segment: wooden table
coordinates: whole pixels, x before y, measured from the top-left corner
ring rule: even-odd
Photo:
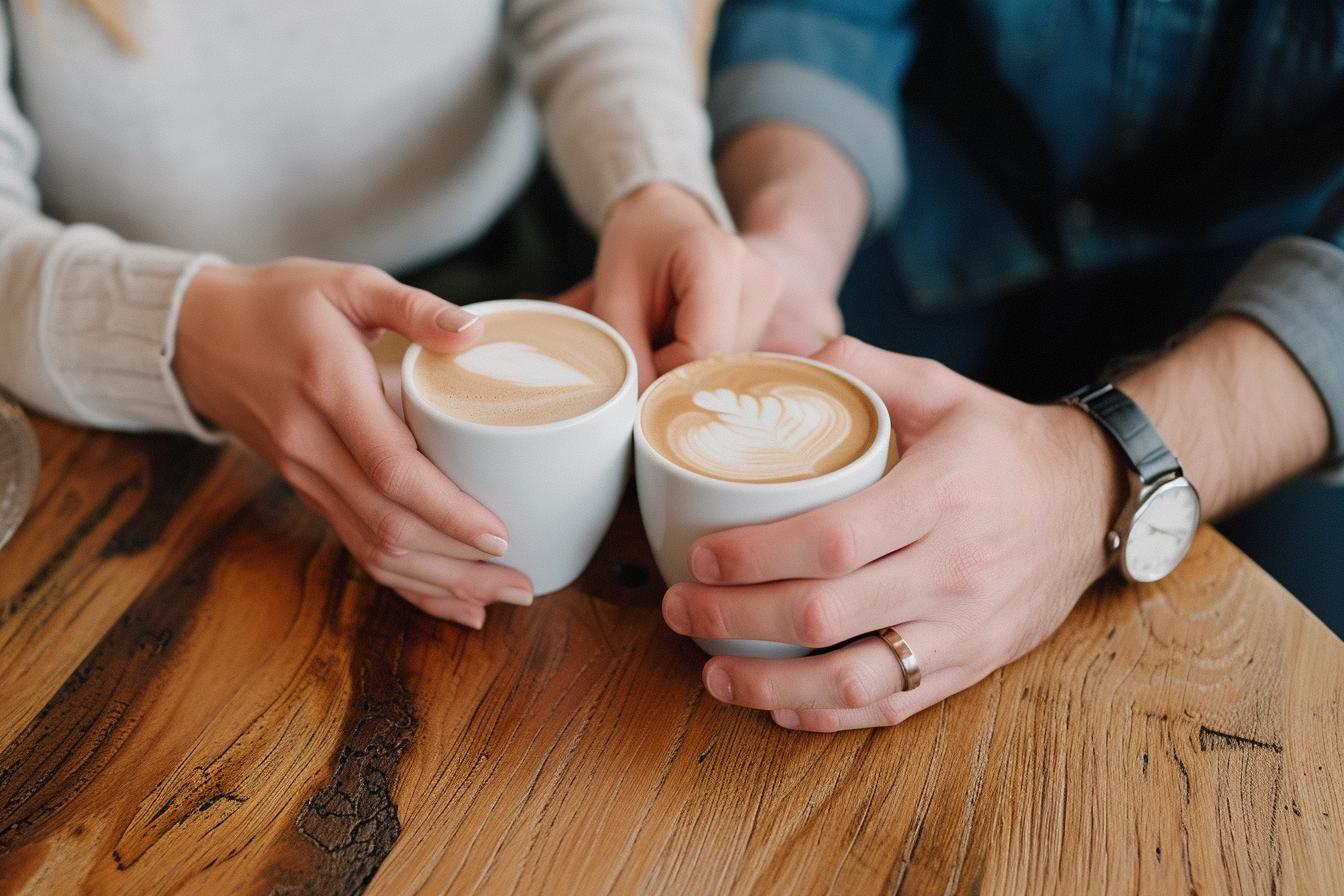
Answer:
[[[263,466],[236,449],[218,451],[174,438],[98,434],[37,421],[45,462],[34,514],[0,555],[0,891],[34,893],[449,893],[990,892],[1017,893],[1344,892],[1344,645],[1216,532],[1205,530],[1180,573],[1156,587],[1099,586],[1046,645],[972,689],[894,729],[823,736],[778,730],[763,714],[720,705],[701,690],[698,649],[660,624],[658,582],[630,503],[580,584],[525,609],[495,608],[483,634],[434,621],[369,583],[323,526]]]

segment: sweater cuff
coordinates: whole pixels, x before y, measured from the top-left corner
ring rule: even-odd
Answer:
[[[1233,278],[1215,302],[1212,313],[1234,313],[1250,318],[1270,332],[1298,362],[1319,393],[1327,411],[1331,430],[1331,475],[1344,472],[1344,334],[1344,249],[1311,237],[1289,237],[1273,241],[1259,250]]]
[[[635,189],[654,182],[667,182],[682,188],[701,201],[719,226],[732,233],[734,224],[717,184],[710,156],[709,127],[702,113],[696,113],[691,133],[668,131],[670,121],[686,126],[687,116],[663,114],[630,100],[624,100],[601,118],[606,127],[593,128],[580,119],[564,134],[557,134],[549,141],[551,157],[563,182],[576,187],[568,191],[577,216],[595,232],[599,234],[612,206]],[[620,133],[609,132],[614,126]]]
[[[783,61],[762,61],[735,65],[715,75],[709,90],[708,106],[717,141],[721,143],[743,128],[769,120],[786,121],[804,126],[822,135],[848,157],[867,186],[869,201],[868,233],[872,233],[892,217],[905,188],[904,149],[893,115],[864,93],[844,81],[809,67]]]
[[[222,442],[224,433],[207,425],[191,411],[172,370],[178,318],[186,288],[197,270],[207,264],[223,264],[223,258],[139,244],[126,244],[100,228],[82,225],[68,228],[65,241],[72,250],[58,253],[44,271],[43,291],[54,297],[42,329],[63,398],[91,424],[107,428],[180,431],[206,442]]]

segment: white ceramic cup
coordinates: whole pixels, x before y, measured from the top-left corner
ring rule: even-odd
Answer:
[[[422,348],[413,344],[402,359],[402,399],[405,419],[423,453],[460,488],[498,516],[508,529],[508,550],[498,562],[528,574],[538,595],[556,591],[572,583],[588,564],[611,523],[630,475],[630,439],[637,396],[637,370],[633,352],[613,328],[583,311],[545,301],[514,299],[476,303],[465,309],[481,317],[508,311],[525,311],[580,319],[610,337],[620,348],[627,370],[618,392],[596,409],[563,421],[519,426],[493,425],[454,418],[425,400],[417,387],[413,370]]]
[[[642,407],[661,379],[648,388],[636,411],[635,440],[635,473],[641,514],[647,536],[662,577],[668,585],[693,579],[689,566],[689,548],[698,538],[718,531],[784,519],[847,497],[875,484],[886,472],[891,434],[889,415],[883,402],[870,387],[844,371],[810,359],[758,351],[761,356],[784,357],[828,370],[855,386],[873,406],[877,428],[872,444],[856,459],[844,467],[815,478],[781,483],[751,483],[723,481],[688,470],[664,458],[650,445],[642,429]],[[810,652],[810,648],[770,641],[696,638],[696,643],[709,654],[783,658],[799,657]]]

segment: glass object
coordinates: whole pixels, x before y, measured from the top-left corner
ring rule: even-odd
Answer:
[[[8,400],[0,392],[0,549],[6,544],[20,525],[30,506],[37,483],[40,466],[39,452],[35,435],[22,410],[18,405]]]

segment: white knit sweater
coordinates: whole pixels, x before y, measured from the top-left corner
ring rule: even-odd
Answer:
[[[208,437],[186,406],[171,371],[177,313],[184,288],[201,262],[214,257],[254,263],[297,253],[403,269],[470,242],[514,199],[530,175],[539,144],[538,117],[558,173],[580,217],[596,229],[610,204],[641,183],[667,179],[689,188],[727,221],[708,160],[709,127],[696,101],[681,2],[674,0],[335,0],[154,0],[125,4],[138,52],[120,51],[77,0],[41,4],[40,22],[21,4],[9,4],[0,37],[0,64],[11,66],[0,102],[0,385],[34,408],[65,419],[107,428],[179,430]]]

